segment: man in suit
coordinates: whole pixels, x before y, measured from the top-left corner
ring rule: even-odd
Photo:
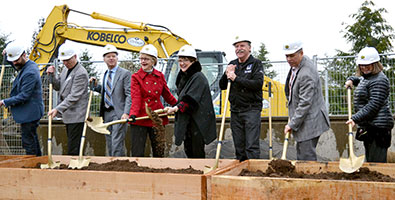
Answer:
[[[48,67],[47,71],[48,75],[53,76],[53,86],[55,90],[59,91],[59,103],[55,108],[48,112],[48,115],[53,117],[60,116],[66,126],[68,141],[68,155],[78,155],[79,153],[80,142],[84,124],[88,102],[88,74],[85,68],[78,62],[76,53],[70,45],[65,43],[59,49],[59,54],[58,58],[63,61],[65,67],[61,72],[60,77],[54,75],[55,70],[53,66]]]
[[[42,155],[37,134],[37,128],[39,125],[39,121],[44,113],[44,108],[42,96],[42,85],[38,67],[36,63],[28,59],[24,46],[17,43],[17,42],[13,42],[8,44],[3,54],[14,68],[19,72],[13,83],[12,89],[10,94],[10,98],[5,99],[0,101],[0,107],[3,105],[10,108],[15,122],[21,124],[22,146],[26,151],[26,155],[33,155],[40,156]]]
[[[118,66],[118,52],[115,46],[108,44],[103,49],[103,58],[108,68],[104,75],[102,86],[98,83],[94,90],[101,93],[100,115],[103,119],[104,122],[108,122],[121,119],[128,119],[131,105],[131,72]],[[106,136],[106,141],[108,153],[109,156],[125,156],[125,137],[128,125],[125,123],[120,124],[116,124],[109,127],[111,134]],[[95,80],[95,78],[91,78],[90,81]]]
[[[328,130],[330,126],[328,114],[323,98],[320,79],[316,68],[312,61],[308,57],[303,55],[302,43],[298,41],[292,41],[287,43],[283,47],[287,61],[291,68],[289,71],[286,81],[285,93],[288,100],[289,120],[288,124],[284,127],[284,133],[291,132],[297,143],[297,160],[317,160],[316,148],[320,135],[324,132]]]

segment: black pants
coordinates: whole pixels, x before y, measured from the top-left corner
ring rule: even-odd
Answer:
[[[22,146],[25,150],[27,155],[32,155],[41,156],[42,154],[37,134],[37,128],[39,125],[39,120],[37,120],[35,121],[26,123],[22,123],[21,125],[22,139]]]
[[[260,110],[252,110],[244,112],[231,112],[231,125],[232,133],[236,154],[236,158],[240,161],[251,159],[259,159],[260,155],[259,138],[260,137],[261,123]]]
[[[79,151],[82,134],[84,123],[73,123],[71,124],[66,124],[66,128],[68,141],[68,155],[79,155]]]
[[[387,151],[391,144],[391,130],[383,129],[375,127],[369,127],[367,130],[367,135],[366,139],[362,142],[364,143],[366,160],[368,162],[380,162],[384,163],[387,162]]]
[[[152,149],[153,157],[164,157],[165,145],[165,143],[164,138],[160,138],[160,134],[156,134],[156,130],[152,127],[148,127],[135,125],[130,125],[131,131],[131,156],[136,157],[144,157],[145,147],[147,136],[148,135],[150,139]]]
[[[205,158],[205,151],[204,149],[205,145],[203,136],[200,132],[196,124],[192,119],[191,122],[187,125],[187,129],[184,142],[184,150],[188,158]]]

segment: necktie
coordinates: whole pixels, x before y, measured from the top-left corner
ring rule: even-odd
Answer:
[[[105,102],[105,107],[108,108],[111,106],[112,106],[111,96],[112,84],[112,71],[108,71],[109,74],[108,75],[106,83],[105,96],[104,100]]]
[[[294,68],[292,68],[292,71],[291,76],[289,82],[289,97],[291,97],[292,89],[293,81],[296,73],[296,69]]]

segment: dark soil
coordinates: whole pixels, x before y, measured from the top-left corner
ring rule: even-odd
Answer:
[[[113,161],[101,164],[96,163],[92,162],[88,164],[90,165],[81,169],[73,169],[76,170],[83,170],[104,171],[114,171],[135,172],[140,172],[161,173],[170,173],[191,174],[203,174],[203,171],[194,169],[190,166],[189,167],[189,168],[180,169],[164,168],[157,168],[159,169],[141,166],[138,166],[138,163],[134,161],[124,160],[115,160]],[[59,168],[56,169],[65,170],[74,170],[68,168],[68,166],[69,165],[61,164]],[[35,168],[40,168],[40,163],[38,163]]]
[[[165,132],[165,127],[163,126],[163,122],[161,118],[160,118],[158,114],[151,110],[152,109],[148,107],[148,109],[151,114],[149,114],[153,117],[151,119],[153,122],[154,127],[156,135],[155,139],[157,142],[157,147],[156,151],[162,156],[159,157],[164,157],[166,141],[165,138],[166,130]]]
[[[382,174],[376,171],[371,171],[366,167],[361,167],[358,171],[353,173],[335,172],[325,172],[315,173],[311,174],[303,172],[297,172],[295,168],[290,161],[286,160],[277,159],[270,162],[266,172],[259,171],[250,171],[244,168],[238,176],[248,176],[271,177],[296,178],[317,179],[342,180],[366,181],[381,182],[395,182],[395,178],[393,178],[387,175]]]

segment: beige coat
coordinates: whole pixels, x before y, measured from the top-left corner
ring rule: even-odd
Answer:
[[[55,90],[59,91],[58,95],[59,97],[58,101],[59,103],[56,107],[59,117],[62,117],[64,124],[76,123],[85,122],[86,113],[88,102],[89,95],[88,90],[88,74],[86,70],[83,66],[78,63],[66,79],[68,69],[65,66],[59,77],[57,75],[53,80],[53,86]]]

